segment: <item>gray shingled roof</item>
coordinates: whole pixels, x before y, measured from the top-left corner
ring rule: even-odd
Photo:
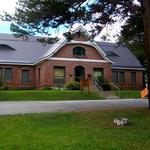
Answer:
[[[100,47],[106,54],[112,52],[118,56],[113,56],[109,55],[108,57],[115,63],[111,65],[113,66],[111,67],[118,68],[137,68],[142,69],[143,67],[140,63],[139,61],[126,46],[120,45],[119,45],[116,43],[101,42],[97,42],[97,43]]]
[[[13,35],[7,34],[0,34],[0,45],[3,44],[8,45],[8,46],[13,48],[15,50],[8,49],[4,49],[4,48],[0,46],[0,62],[13,62],[18,63],[26,63],[28,64],[33,63],[39,59],[42,56],[50,49],[52,45],[51,44],[44,46],[45,45],[37,41],[35,37],[30,38],[29,40],[25,40],[17,38],[16,39]]]
[[[36,40],[37,39],[36,37],[32,37],[28,40],[19,39],[14,37],[13,35],[7,34],[0,34],[0,63],[9,63],[28,64],[32,64],[44,57],[49,56],[53,51],[54,53],[55,49],[59,47],[59,43],[63,41],[59,41],[58,43],[52,44],[46,44],[46,45],[41,43]],[[115,63],[111,65],[113,66],[112,67],[134,68],[143,68],[139,61],[137,59],[130,51],[127,47],[123,46],[118,46],[118,45],[114,43],[98,42],[97,41],[98,46],[107,54],[111,54],[112,51],[117,56],[107,56]]]

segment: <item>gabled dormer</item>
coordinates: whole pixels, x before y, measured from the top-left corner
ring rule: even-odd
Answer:
[[[103,51],[91,37],[89,33],[82,27],[84,26],[79,26],[77,29],[71,32],[66,34],[66,35],[62,40],[61,38],[58,42],[54,43],[50,50],[45,53],[45,54],[38,62],[45,59],[52,60],[58,59],[65,60],[65,59],[70,60],[74,59],[76,62],[76,59],[78,59],[77,61],[88,61],[97,62],[97,61],[109,63],[113,63],[106,55]]]

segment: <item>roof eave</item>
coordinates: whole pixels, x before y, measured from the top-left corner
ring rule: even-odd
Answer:
[[[145,69],[146,68],[136,67],[127,67],[123,66],[125,67],[111,67],[112,69],[119,70],[135,70],[144,71]]]

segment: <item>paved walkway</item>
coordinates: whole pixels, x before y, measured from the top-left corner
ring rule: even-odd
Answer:
[[[0,102],[0,115],[5,115],[20,114],[31,113],[50,112],[60,112],[79,111],[90,111],[103,109],[116,108],[144,108],[148,107],[148,100],[135,100],[137,99],[129,100],[120,100],[116,99],[118,100],[96,100],[70,101],[20,101],[4,102]]]

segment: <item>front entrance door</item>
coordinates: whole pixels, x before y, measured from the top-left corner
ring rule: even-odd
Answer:
[[[75,74],[75,80],[76,82],[80,82],[80,79],[85,79],[85,71],[84,67],[80,66],[77,66],[77,68],[76,66],[74,70]]]

